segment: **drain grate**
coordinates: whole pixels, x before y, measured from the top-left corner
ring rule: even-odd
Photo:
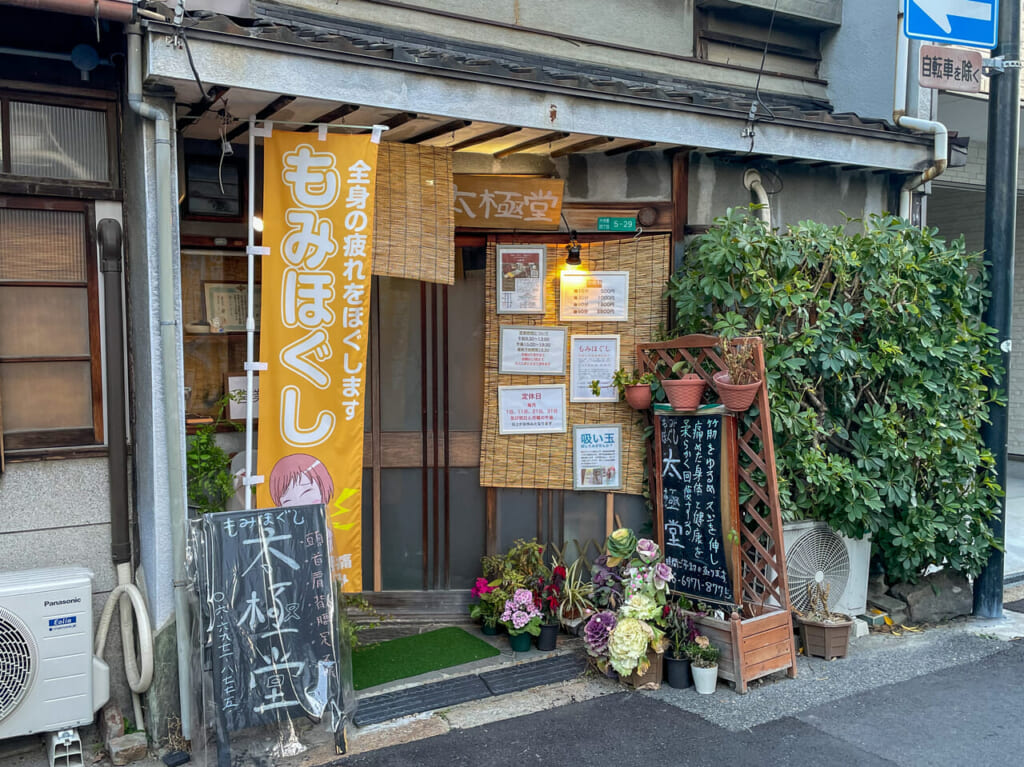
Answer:
[[[375,724],[410,715],[438,709],[466,702],[577,678],[586,668],[586,659],[574,654],[559,656],[475,675],[470,675],[418,686],[361,699],[353,721],[356,726]]]
[[[357,711],[353,720],[357,727],[382,722],[408,715],[441,708],[487,697],[491,694],[484,682],[475,674],[383,694],[360,700]]]
[[[578,655],[572,654],[549,658],[541,661],[523,664],[480,674],[480,677],[493,695],[500,695],[531,688],[536,686],[570,680],[582,674],[586,667],[586,661]]]

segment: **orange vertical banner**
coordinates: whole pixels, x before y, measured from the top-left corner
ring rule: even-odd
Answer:
[[[372,238],[377,146],[369,136],[325,135],[274,131],[264,144],[264,244],[271,252],[263,257],[260,342],[260,359],[269,365],[260,375],[259,470],[266,480],[256,488],[260,508],[324,503],[333,528],[333,571],[344,591],[362,591],[361,526],[364,404],[367,388]]]

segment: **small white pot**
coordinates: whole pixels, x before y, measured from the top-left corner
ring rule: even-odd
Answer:
[[[695,689],[700,694],[714,694],[717,684],[718,669],[717,665],[709,668],[704,668],[693,666],[691,668]]]

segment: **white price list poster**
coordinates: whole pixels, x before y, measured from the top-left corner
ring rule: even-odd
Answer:
[[[624,321],[628,319],[629,271],[616,271],[615,272],[565,273],[560,277],[560,321]]]

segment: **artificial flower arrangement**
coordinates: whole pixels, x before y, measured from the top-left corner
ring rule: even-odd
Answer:
[[[495,629],[501,609],[501,605],[492,596],[497,589],[488,583],[487,579],[483,577],[478,577],[470,593],[472,598],[477,600],[470,605],[470,616],[475,620],[481,620],[484,627],[488,629]]]
[[[644,675],[650,667],[649,651],[660,653],[665,650],[664,611],[668,595],[668,585],[674,577],[657,544],[649,539],[638,539],[629,528],[619,528],[608,537],[604,552],[598,557],[592,570],[595,603],[601,609],[587,621],[584,631],[584,641],[588,654],[595,659],[599,669],[607,674],[609,667],[623,677],[635,673]]]
[[[504,609],[500,617],[500,621],[506,628],[510,636],[516,636],[527,633],[533,636],[539,635],[542,615],[535,603],[535,595],[529,589],[517,589],[511,598],[507,599],[504,604]]]

